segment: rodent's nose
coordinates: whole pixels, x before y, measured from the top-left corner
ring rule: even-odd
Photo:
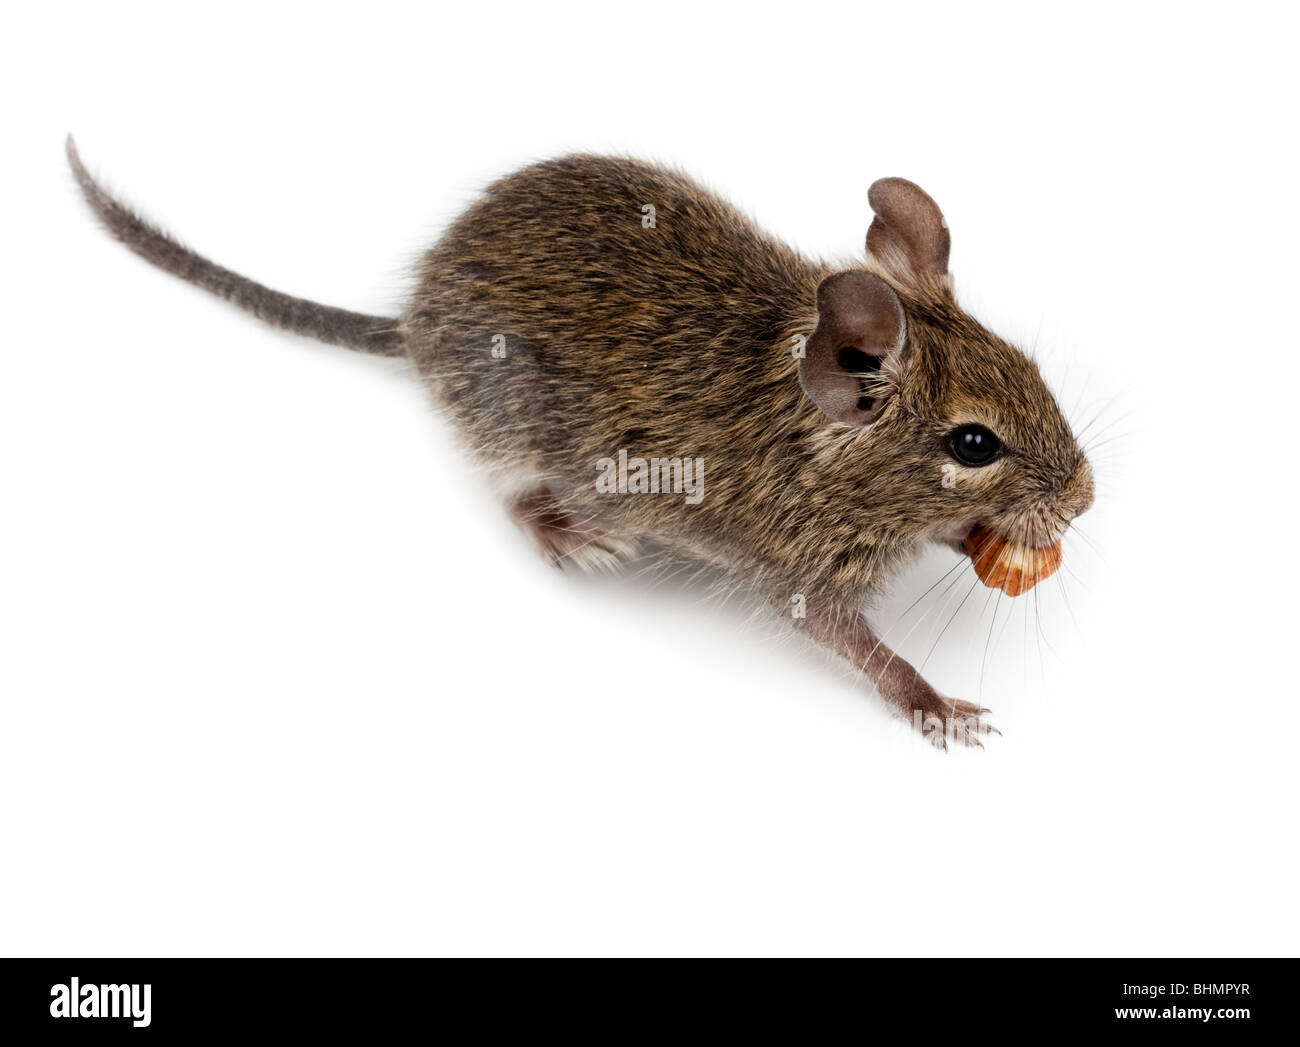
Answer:
[[[1086,459],[1081,456],[1067,481],[1062,501],[1062,507],[1068,511],[1071,518],[1079,516],[1090,508],[1094,500],[1094,483],[1092,470]]]

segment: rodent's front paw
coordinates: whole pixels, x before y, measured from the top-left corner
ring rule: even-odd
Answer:
[[[939,750],[947,751],[949,740],[964,746],[984,748],[979,735],[1002,734],[986,719],[992,711],[975,704],[934,694],[932,700],[913,710],[912,721],[914,729]]]

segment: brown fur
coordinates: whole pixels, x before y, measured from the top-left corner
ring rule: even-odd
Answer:
[[[679,173],[633,160],[571,155],[527,168],[492,185],[427,254],[395,337],[545,553],[578,559],[591,541],[605,561],[647,542],[719,565],[784,608],[796,592],[807,598],[807,632],[857,665],[903,716],[966,717],[975,733],[989,729],[975,707],[942,698],[880,643],[858,612],[865,599],[928,541],[957,541],[978,522],[1027,544],[1050,544],[1092,499],[1088,465],[1033,363],[958,308],[946,273],[947,229],[931,200],[910,183],[891,178],[873,188],[872,256],[848,268],[901,306],[904,327],[868,386],[872,407],[855,424],[829,418],[815,402],[820,386],[810,359],[803,391],[793,339],[819,330],[818,287],[838,270],[802,257],[762,232],[742,213]],[[610,495],[596,490],[596,462],[623,449],[636,455],[704,458],[707,491],[698,505],[676,496]],[[957,468],[956,486],[943,485],[946,433],[968,421],[986,425],[1001,437],[1009,453],[984,469]],[[876,310],[873,329],[888,333],[887,316]],[[647,203],[656,210],[652,229],[641,221]]]

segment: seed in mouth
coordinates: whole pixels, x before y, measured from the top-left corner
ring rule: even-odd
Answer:
[[[965,539],[964,546],[971,558],[977,575],[986,586],[999,589],[1013,597],[1029,591],[1038,582],[1050,576],[1059,568],[1062,558],[1061,543],[1058,541],[1049,546],[1034,547],[1010,541],[981,526],[976,526]]]

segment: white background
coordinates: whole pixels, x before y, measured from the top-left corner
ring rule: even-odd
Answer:
[[[0,604],[0,950],[22,954],[798,953],[1234,955],[1297,950],[1294,599],[1295,200],[1293,27],[1278,5],[1067,8],[869,4],[694,4],[330,5],[28,5],[10,16],[1,64],[5,109]],[[678,162],[810,255],[860,252],[872,179],[903,174],[934,194],[954,231],[952,267],[967,308],[1036,353],[1076,419],[1103,409],[1099,498],[1057,581],[998,611],[976,592],[925,668],[941,690],[991,705],[1004,735],[983,751],[939,755],[894,722],[842,667],[690,589],[565,577],[542,566],[487,493],[405,367],[276,333],[135,259],[93,225],[63,165],[65,131],[110,186],[215,260],[284,290],[367,312],[397,311],[415,258],[487,181],[532,160],[580,148]],[[936,551],[900,580],[882,627],[956,561]],[[933,600],[898,627],[904,654],[920,661],[945,615]]]

